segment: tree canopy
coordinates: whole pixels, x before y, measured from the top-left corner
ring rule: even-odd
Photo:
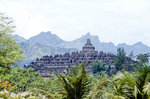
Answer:
[[[114,64],[116,67],[117,72],[118,70],[122,70],[124,68],[125,62],[126,54],[124,50],[124,48],[118,48],[117,51],[117,55],[114,60]]]
[[[11,35],[14,31],[15,25],[14,26],[12,18],[7,17],[5,14],[1,13],[0,14],[0,65],[1,69],[4,68],[10,69],[12,65],[15,65],[17,61],[20,61],[23,56],[22,52],[23,54],[23,52],[19,45],[16,42],[11,36]]]
[[[136,56],[138,57],[137,58],[141,64],[141,65],[145,65],[143,64],[148,62],[148,57],[150,57],[150,55],[148,54],[140,54]]]

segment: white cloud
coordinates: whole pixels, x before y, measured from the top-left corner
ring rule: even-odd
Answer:
[[[91,34],[95,34],[99,36],[100,40],[100,41],[104,41],[108,42],[111,41],[115,43],[116,44],[126,42],[124,43],[132,44],[138,41],[142,41],[147,44],[150,45],[149,37],[150,27],[149,29],[150,18],[149,20],[150,14],[150,1],[148,0],[42,0],[6,0],[1,0],[0,6],[1,12],[4,12],[10,16],[14,18],[17,26],[16,33],[17,33],[27,38],[28,38],[37,34],[41,32],[42,31],[51,31],[55,33],[65,40],[72,40],[88,32],[91,32]]]

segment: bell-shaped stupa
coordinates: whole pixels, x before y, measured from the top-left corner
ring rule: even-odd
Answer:
[[[87,39],[87,40],[86,44],[82,47],[82,51],[85,52],[95,52],[95,48],[91,43],[90,39]]]

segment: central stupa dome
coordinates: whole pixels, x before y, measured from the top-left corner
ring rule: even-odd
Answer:
[[[95,48],[91,43],[90,39],[87,39],[86,44],[82,47],[82,51],[85,52],[93,52],[94,51],[95,53]]]

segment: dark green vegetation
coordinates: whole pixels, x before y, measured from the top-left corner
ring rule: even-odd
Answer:
[[[35,96],[40,98],[41,97],[45,97],[48,99],[148,99],[150,96],[149,90],[150,92],[149,86],[150,88],[150,67],[147,66],[143,67],[143,69],[139,71],[133,72],[132,73],[127,71],[122,72],[118,72],[112,76],[109,77],[105,74],[94,77],[94,76],[87,74],[87,73],[84,67],[85,65],[84,63],[77,67],[74,67],[71,72],[67,75],[53,74],[56,75],[50,78],[43,78],[38,76],[37,73],[33,72],[32,73],[32,69],[12,69],[11,71],[12,73],[2,77],[1,78],[2,81],[8,80],[12,86],[17,86],[17,88],[16,89],[8,90],[10,92],[14,92],[19,93],[17,92],[32,91],[27,95],[25,97]]]
[[[126,66],[124,66],[126,62],[125,57],[126,59],[126,54],[123,48],[119,48],[118,50],[117,48],[117,53],[118,51],[117,55],[114,60],[114,65],[115,65],[117,70],[121,70],[124,69],[122,68]]]
[[[10,36],[14,29],[14,26],[11,18],[5,16],[4,14],[0,13],[0,92],[0,97],[6,99],[22,99],[23,97],[29,99],[39,99],[43,98],[48,99],[150,99],[150,66],[148,66],[148,60],[149,54],[141,54],[137,56],[138,62],[134,64],[128,64],[125,57],[126,56],[125,52],[123,48],[119,48],[117,51],[117,55],[114,61],[115,65],[113,67],[107,66],[102,62],[98,60],[94,61],[91,68],[94,75],[87,73],[85,69],[86,62],[72,68],[70,72],[66,75],[54,74],[54,76],[50,78],[44,78],[40,77],[38,72],[34,72],[32,68],[25,69],[21,69],[17,64],[18,60],[19,62],[23,56],[22,51],[19,45]],[[133,53],[131,53],[129,58],[133,58]],[[130,68],[125,68],[130,66],[134,69],[130,71]],[[23,92],[26,92],[26,95],[22,95]],[[17,94],[16,96],[11,94],[13,93]],[[33,97],[30,96],[35,96]]]
[[[91,69],[92,73],[96,76],[96,75],[100,75],[107,74],[109,76],[111,76],[114,72],[115,74],[115,70],[113,70],[110,66],[106,66],[106,64],[99,60],[95,60],[92,64],[92,68]]]

